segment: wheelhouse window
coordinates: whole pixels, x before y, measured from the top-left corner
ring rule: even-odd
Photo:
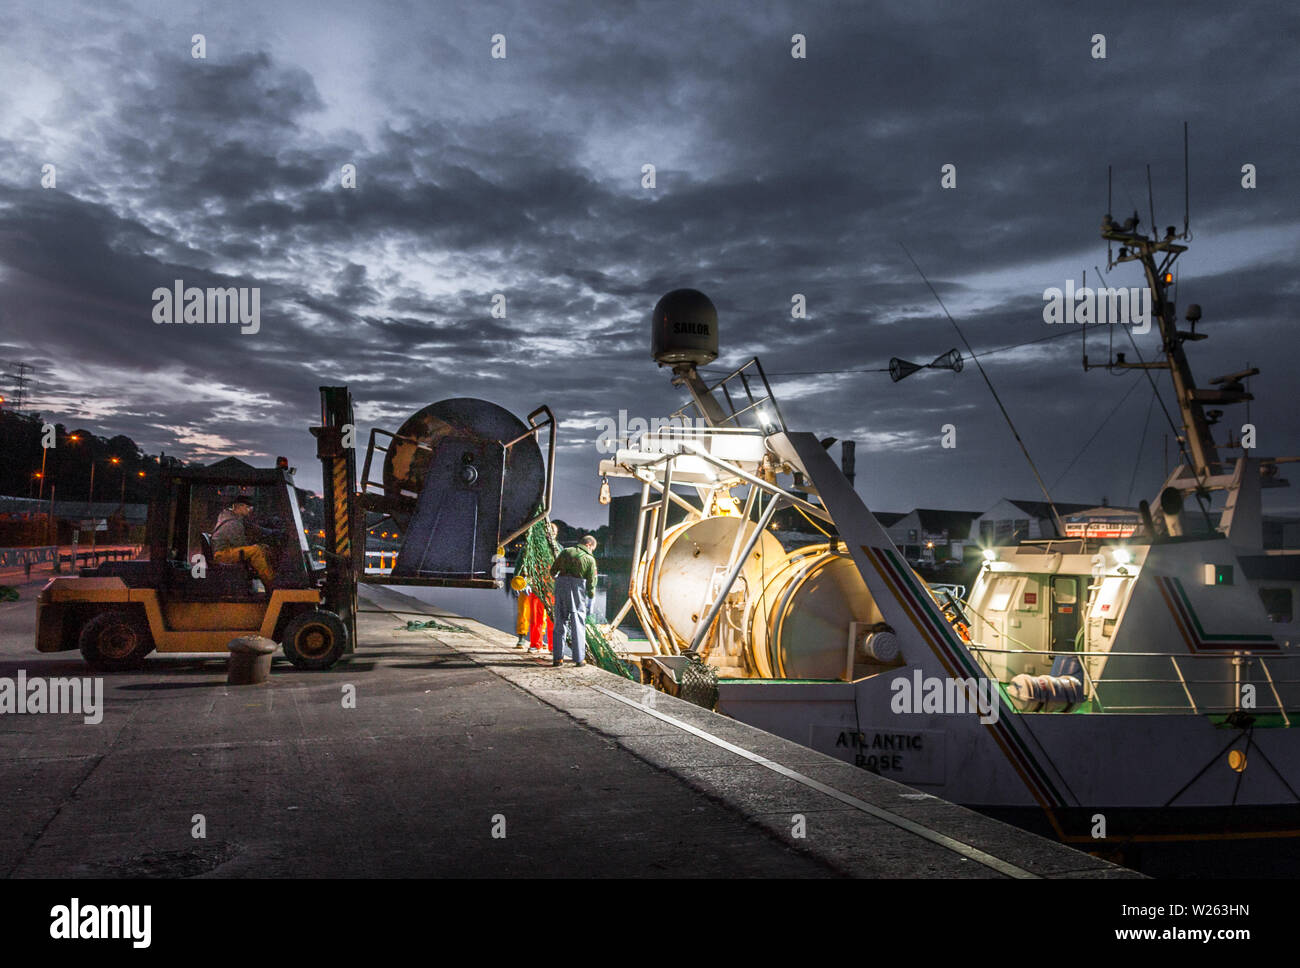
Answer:
[[[1293,607],[1293,592],[1291,588],[1280,587],[1278,588],[1260,588],[1260,596],[1271,621],[1277,623],[1289,623],[1293,621],[1294,612]]]

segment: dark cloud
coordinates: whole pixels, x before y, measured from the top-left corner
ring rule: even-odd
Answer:
[[[649,358],[646,316],[661,293],[686,284],[708,291],[722,314],[723,370],[759,353],[792,425],[859,440],[859,489],[876,507],[987,506],[1000,496],[1035,497],[1033,480],[973,364],[959,374],[925,371],[895,385],[880,370],[893,355],[923,363],[962,343],[898,243],[913,253],[979,352],[1047,336],[1040,293],[1101,262],[1107,164],[1114,164],[1115,211],[1146,213],[1146,163],[1155,171],[1157,218],[1181,226],[1182,120],[1191,122],[1194,249],[1183,260],[1179,300],[1202,302],[1212,341],[1189,350],[1201,380],[1250,362],[1265,364],[1251,412],[1266,450],[1293,451],[1300,427],[1284,381],[1300,362],[1289,320],[1300,225],[1293,161],[1300,76],[1294,39],[1300,15],[1292,5],[1186,3],[1057,5],[783,4],[692,5],[381,4],[345,9],[237,4],[203,17],[210,59],[189,58],[189,18],[163,11],[134,22],[73,5],[8,12],[2,49],[24,67],[0,105],[0,148],[13,162],[0,177],[0,353],[38,365],[45,410],[176,451],[284,453],[308,470],[319,384],[349,382],[366,420],[394,429],[408,413],[444,396],[484,396],[521,414],[546,401],[565,419],[558,513],[594,525],[595,422],[600,416],[669,414],[682,401]],[[1144,497],[1160,482],[1164,417],[1145,386],[1115,404],[1140,376],[1081,372],[1079,341],[1061,337],[982,358],[1048,480],[1053,482],[1109,413],[1107,429],[1060,486],[1062,500]],[[151,292],[180,278],[190,285],[260,287],[262,332],[152,324]],[[490,35],[507,34],[507,60],[488,57]],[[38,187],[44,163],[59,165],[58,189]],[[1240,188],[1243,163],[1258,166],[1259,189]],[[792,33],[807,35],[807,60],[789,57]],[[939,167],[957,165],[958,189],[940,188]],[[790,319],[792,294],[807,296],[808,319]],[[1107,35],[1107,59],[1088,56],[1093,33]],[[938,446],[945,423],[958,426],[958,448]],[[356,165],[357,188],[340,186],[342,165]],[[492,294],[507,296],[506,318],[490,315]],[[645,163],[657,166],[655,190],[640,187]],[[1090,358],[1104,355],[1107,335],[1095,333]],[[1138,284],[1130,266],[1111,278]]]

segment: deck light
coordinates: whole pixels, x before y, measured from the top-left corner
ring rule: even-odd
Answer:
[[[1126,548],[1115,548],[1112,553],[1115,562],[1119,565],[1125,565],[1130,564],[1133,560],[1133,554]]]
[[[993,549],[984,549],[983,553],[983,557],[986,562],[992,562],[997,560],[997,552]]]

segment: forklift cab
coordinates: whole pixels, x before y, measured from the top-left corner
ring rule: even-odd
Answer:
[[[221,563],[216,560],[211,538],[221,512],[237,499],[248,501],[254,510],[245,521],[250,543],[265,545],[275,576],[273,586],[284,588],[307,588],[316,586],[317,573],[305,535],[296,491],[289,482],[251,483],[224,483],[208,480],[188,480],[182,476],[172,482],[174,493],[165,541],[166,579],[165,594],[185,600],[239,600],[265,597],[266,593],[253,591],[251,568],[244,562]]]

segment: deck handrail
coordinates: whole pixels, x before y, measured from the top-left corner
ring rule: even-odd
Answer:
[[[1118,652],[1094,650],[1054,649],[1045,650],[1000,648],[967,642],[968,648],[987,671],[991,671],[983,653],[995,653],[1020,655],[1065,656],[1079,658],[1086,692],[1102,711],[1141,710],[1187,710],[1193,714],[1239,711],[1240,705],[1208,704],[1197,701],[1192,691],[1192,686],[1217,686],[1238,684],[1242,681],[1236,676],[1229,679],[1188,677],[1179,660],[1229,660],[1241,665],[1256,661],[1267,685],[1273,704],[1287,726],[1292,724],[1278,686],[1300,685],[1300,678],[1278,678],[1268,666],[1271,659],[1275,669],[1280,662],[1290,660],[1293,665],[1285,667],[1287,672],[1295,671],[1300,653],[1287,653],[1267,655],[1249,650],[1238,650],[1222,653],[1191,653],[1180,656],[1170,652]],[[1102,684],[1179,685],[1187,699],[1187,706],[1107,706],[1100,700],[1099,689]],[[1104,677],[1098,681],[1092,677],[1084,660],[1093,656],[1112,658],[1153,658],[1169,660],[1173,674],[1168,678],[1138,678]]]

